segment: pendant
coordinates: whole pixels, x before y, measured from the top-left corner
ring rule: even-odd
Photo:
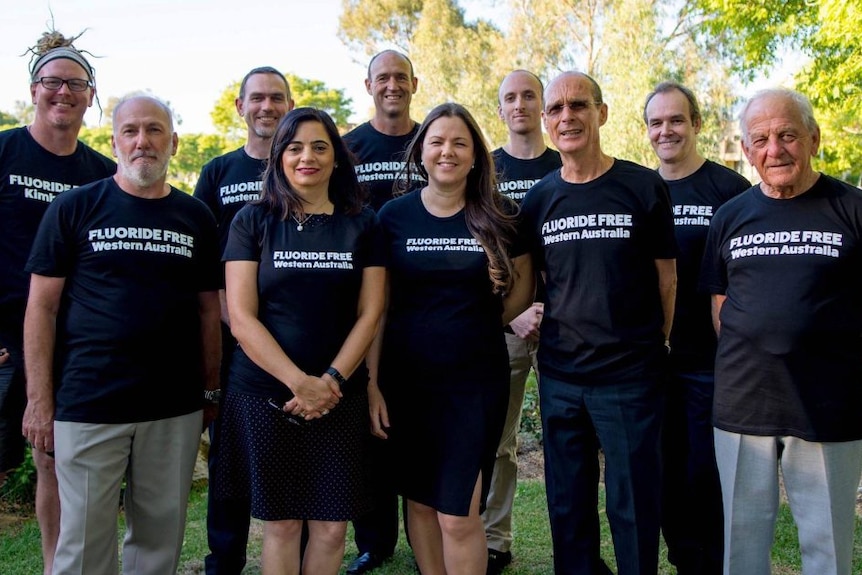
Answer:
[[[303,227],[302,223],[298,223],[297,227],[297,231],[300,231],[300,233],[303,229]]]

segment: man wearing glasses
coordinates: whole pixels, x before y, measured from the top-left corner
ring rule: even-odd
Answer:
[[[587,575],[611,573],[600,556],[598,511],[599,447],[604,454],[608,517],[613,534],[619,575],[656,575],[658,563],[660,504],[659,436],[663,398],[661,390],[667,359],[667,342],[673,318],[676,279],[674,221],[667,186],[657,172],[603,153],[599,133],[609,114],[596,81],[581,72],[565,72],[547,86],[543,115],[545,128],[562,159],[562,168],[542,179],[527,194],[520,207],[534,260],[546,279],[546,298],[538,353],[540,406],[543,427],[547,493],[556,573]]]
[[[24,458],[25,443],[22,434],[22,421],[26,400],[22,344],[24,315],[30,279],[24,268],[41,217],[51,201],[64,191],[112,175],[116,170],[116,163],[77,140],[87,108],[92,105],[96,95],[94,72],[85,57],[71,44],[78,37],[67,39],[57,32],[45,33],[32,52],[30,93],[35,110],[33,124],[0,133],[0,219],[3,223],[3,232],[0,236],[0,351],[5,351],[6,361],[0,363],[0,486],[5,481],[7,473],[19,466]],[[60,512],[52,445],[38,445],[31,451],[37,472],[36,513],[41,533],[44,573],[51,573],[58,534]],[[40,421],[38,425],[49,428],[54,421]]]

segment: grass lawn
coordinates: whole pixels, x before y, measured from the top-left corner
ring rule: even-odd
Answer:
[[[549,575],[553,574],[551,547],[543,482],[536,478],[519,482],[515,505],[515,540],[513,548],[514,561],[506,571],[506,575]],[[33,575],[41,572],[38,529],[34,519],[27,519],[0,530],[0,575]],[[206,484],[195,487],[190,499],[186,534],[179,573],[183,575],[203,574],[203,558],[207,553],[205,517],[206,513]],[[778,522],[776,541],[773,551],[773,575],[788,575],[800,573],[800,560],[795,527],[787,505],[782,505]],[[402,534],[395,556],[377,571],[374,575],[407,575],[416,573],[411,552]],[[259,561],[261,531],[259,522],[253,521],[249,547],[249,563],[244,574],[260,574]],[[615,568],[611,535],[603,516],[602,527],[602,555],[611,568]],[[862,573],[862,518],[857,518],[853,573]],[[357,553],[352,538],[352,528],[349,528],[344,564],[344,570]],[[662,544],[659,573],[665,575],[673,575],[674,571],[666,561],[666,550]]]

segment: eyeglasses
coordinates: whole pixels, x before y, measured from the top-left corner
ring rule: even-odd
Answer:
[[[88,80],[76,79],[64,79],[56,77],[43,77],[33,81],[34,84],[39,83],[45,88],[52,91],[56,91],[60,90],[63,84],[67,84],[70,90],[74,92],[82,92],[94,86],[93,82]]]
[[[573,100],[566,103],[557,103],[551,106],[546,110],[546,114],[550,116],[560,115],[565,107],[577,114],[583,112],[593,105],[599,106],[603,103],[596,101],[596,102],[584,100]]]

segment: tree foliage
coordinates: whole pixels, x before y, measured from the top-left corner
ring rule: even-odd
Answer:
[[[34,105],[23,100],[16,100],[14,104],[15,107],[11,115],[18,119],[19,125],[28,125],[33,122],[35,115],[35,107]]]
[[[419,121],[432,106],[451,99],[467,106],[482,126],[492,146],[502,145],[506,139],[506,128],[497,115],[497,89],[502,78],[512,69],[527,69],[547,80],[566,70],[577,69],[592,75],[600,84],[610,107],[610,119],[603,131],[603,145],[608,153],[643,163],[654,164],[641,116],[644,97],[659,80],[674,79],[684,82],[704,97],[704,115],[721,123],[706,126],[704,153],[715,156],[716,146],[730,118],[728,108],[732,103],[731,84],[717,64],[712,44],[695,42],[693,13],[685,3],[670,0],[497,0],[494,4],[495,19],[467,21],[462,4],[452,0],[343,0],[338,34],[349,47],[363,50],[368,58],[380,50],[394,47],[407,53],[413,61],[419,83],[413,113]]]
[[[419,88],[414,98],[415,108],[413,112],[419,121],[434,107],[443,102],[454,101],[466,106],[486,131],[497,122],[490,121],[496,118],[496,95],[499,82],[493,56],[495,46],[501,40],[499,31],[487,21],[466,22],[463,10],[452,0],[425,0],[421,19],[416,29],[410,52],[415,67],[420,78]]]
[[[347,125],[348,120],[352,112],[351,107],[352,99],[345,96],[344,90],[329,88],[320,80],[302,78],[292,74],[286,74],[296,106],[309,106],[325,110],[333,119],[337,126],[343,127]]]
[[[382,46],[393,47],[407,53],[412,45],[412,40],[422,15],[424,2],[420,0],[343,0],[338,33],[339,38],[352,50],[372,55]]]
[[[778,62],[795,54],[803,64],[795,75],[793,87],[808,95],[814,105],[823,133],[820,157],[816,163],[817,168],[857,184],[862,184],[862,62],[862,37],[857,31],[862,18],[862,3],[858,0],[790,0],[765,4],[743,0],[690,0],[691,8],[698,12],[703,21],[701,38],[707,38],[719,45],[736,73],[746,80],[753,78],[755,73],[767,71]]]
[[[0,111],[0,130],[8,129],[15,127],[19,125],[19,121],[14,115],[10,114]]]
[[[210,116],[217,133],[221,135],[228,141],[238,146],[246,138],[247,128],[245,122],[237,113],[235,102],[239,92],[241,81],[237,80],[227,85],[219,95],[212,108]]]

